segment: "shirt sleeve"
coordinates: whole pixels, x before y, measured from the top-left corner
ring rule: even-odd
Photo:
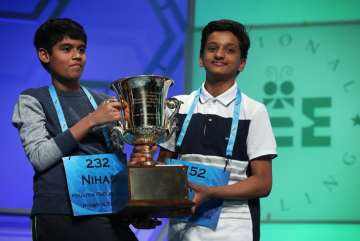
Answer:
[[[273,156],[274,159],[277,155],[276,148],[276,143],[267,110],[262,103],[256,110],[250,122],[249,131],[247,141],[248,149],[247,147],[249,159],[252,160],[262,156]]]
[[[40,102],[34,97],[27,95],[20,95],[19,99],[14,108],[12,119],[12,124],[18,129],[23,147],[28,158],[36,170],[42,172],[60,160],[63,156],[63,152],[58,146],[57,142],[67,143],[65,149],[73,149],[77,144],[76,140],[74,139],[69,130],[60,134],[56,138],[52,138],[46,128],[46,117]]]

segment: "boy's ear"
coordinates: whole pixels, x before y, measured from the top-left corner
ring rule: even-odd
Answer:
[[[246,63],[246,59],[241,59],[241,62],[240,62],[238,70],[241,72],[241,70],[242,72],[245,67]]]
[[[50,56],[47,50],[43,48],[39,48],[38,51],[38,57],[40,60],[42,62],[46,64],[50,62]]]

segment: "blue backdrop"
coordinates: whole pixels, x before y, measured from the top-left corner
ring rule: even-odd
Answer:
[[[170,89],[169,96],[182,92],[184,88],[184,42],[187,23],[187,0],[147,0],[125,1],[107,0],[99,1],[43,0],[0,0],[0,50],[2,54],[0,73],[0,86],[2,91],[0,105],[0,116],[2,155],[0,162],[0,209],[17,209],[30,208],[32,201],[32,182],[33,170],[23,151],[17,131],[11,124],[12,110],[20,92],[26,88],[46,85],[50,84],[50,78],[38,61],[33,44],[33,35],[37,27],[48,18],[57,17],[67,17],[75,19],[83,25],[88,34],[87,65],[82,77],[83,84],[107,93],[113,94],[108,87],[110,82],[125,76],[144,74],[156,74],[167,75],[175,81],[175,85]]]

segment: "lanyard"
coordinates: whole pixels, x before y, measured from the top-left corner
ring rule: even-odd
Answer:
[[[231,126],[229,139],[226,150],[226,155],[227,159],[226,162],[226,166],[228,163],[228,159],[230,159],[232,155],[236,136],[238,127],[240,111],[241,97],[240,89],[238,87],[237,90],[236,97],[232,118],[232,122]],[[199,88],[196,93],[195,97],[185,119],[177,141],[176,144],[177,147],[180,147],[189,125],[191,119],[194,112],[195,108],[199,101],[201,92],[201,88]]]
[[[49,88],[49,92],[53,103],[55,107],[62,131],[65,132],[68,128],[62,107],[61,107],[59,99],[54,86],[50,84]],[[86,95],[95,111],[98,106],[90,92],[83,86],[81,86],[82,89]],[[107,128],[101,128],[106,142],[107,147],[111,149],[111,143],[108,130]]]

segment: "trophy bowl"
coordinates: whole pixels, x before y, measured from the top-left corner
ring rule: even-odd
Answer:
[[[116,127],[115,126],[112,132],[112,138],[114,142],[120,140],[129,144],[145,144],[149,145],[162,143],[168,139],[176,128],[174,124],[176,114],[180,108],[181,102],[173,98],[167,99],[166,98],[169,89],[173,84],[173,80],[164,76],[152,75],[142,75],[123,78],[113,82],[111,86],[121,100],[127,102],[129,109],[129,119],[125,120],[123,117]],[[154,165],[154,163],[151,159],[143,164]],[[166,107],[168,111],[172,110],[172,114],[166,114]]]
[[[148,154],[149,158],[143,163],[138,165],[128,166],[128,177],[129,199],[128,207],[123,211],[131,213],[145,213],[157,217],[181,216],[186,214],[190,214],[191,210],[192,202],[188,200],[187,166],[157,164],[151,157],[150,146],[155,144],[159,144],[167,140],[173,133],[177,129],[175,117],[179,110],[181,102],[173,98],[166,99],[169,88],[173,85],[174,81],[167,77],[158,75],[140,75],[123,78],[115,81],[111,84],[111,88],[117,95],[120,100],[127,103],[129,111],[129,117],[126,121],[124,117],[115,125],[111,131],[111,139],[114,145],[120,145],[124,142],[133,145],[140,144],[148,146],[144,154]],[[125,116],[122,110],[121,115]]]

